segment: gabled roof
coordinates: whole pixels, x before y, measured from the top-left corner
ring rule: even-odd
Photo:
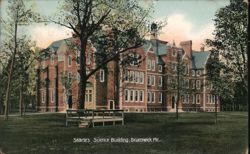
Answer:
[[[207,61],[210,55],[210,52],[208,51],[193,51],[192,54],[192,68],[195,69],[204,69]]]
[[[67,43],[70,44],[72,40],[72,36],[71,38],[68,38],[56,41],[51,43],[45,50],[50,50],[48,49],[53,48],[56,53],[59,48],[63,43]]]
[[[166,43],[168,42],[164,42],[160,40],[146,40],[143,45],[144,50],[146,51],[151,47],[155,53],[155,54],[159,56],[167,54],[167,50]]]

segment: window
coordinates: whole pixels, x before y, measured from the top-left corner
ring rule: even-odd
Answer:
[[[135,72],[135,82],[138,83],[139,83],[139,74],[140,76],[139,72]]]
[[[130,71],[130,75],[129,80],[130,82],[134,82],[134,71]]]
[[[183,97],[183,103],[184,103],[188,104],[189,102],[189,94],[184,94]]]
[[[129,80],[129,71],[125,70],[125,77],[124,77],[126,82],[130,81]]]
[[[192,70],[192,76],[195,76],[195,70]]]
[[[44,103],[46,98],[45,90],[42,90],[41,93],[42,99],[42,103]]]
[[[129,90],[127,89],[125,89],[125,102],[128,102],[129,100]]]
[[[197,70],[197,76],[200,76],[201,75],[201,71],[199,70]]]
[[[105,73],[103,69],[100,69],[100,82],[104,82],[105,78]]]
[[[153,67],[150,69],[155,70],[155,60],[150,61],[152,62],[151,66]]]
[[[53,103],[55,100],[55,89],[52,89],[51,92],[51,102]]]
[[[130,90],[130,101],[133,102],[134,100],[134,91],[132,90]]]
[[[148,103],[151,103],[151,93],[149,91],[147,96],[148,98],[147,99]]]
[[[139,93],[136,89],[135,94],[135,99],[134,99],[137,103],[139,100]]]
[[[196,95],[192,94],[192,104],[195,104],[195,96]]]
[[[161,72],[162,72],[162,65],[158,65],[158,71]]]
[[[196,104],[200,104],[200,94],[196,94]]]
[[[159,103],[162,103],[162,93],[160,91],[159,96]]]
[[[195,80],[191,80],[192,88],[193,89],[195,89]]]
[[[159,86],[162,87],[162,76],[159,76]]]
[[[148,75],[147,78],[147,84],[150,85],[151,85],[151,76]]]
[[[188,79],[184,79],[184,86],[187,88],[189,88],[189,80]]]
[[[92,101],[92,90],[86,90],[85,93],[85,101],[91,103]]]
[[[196,89],[200,89],[201,88],[200,81],[201,80],[197,80],[196,83]]]
[[[152,75],[151,78],[151,85],[153,85],[154,87],[155,83],[155,76]]]
[[[147,64],[147,69],[150,70],[151,68],[151,64],[152,64],[150,59],[148,59]]]
[[[140,72],[140,81],[139,82],[143,84],[144,82],[144,73],[142,72]]]
[[[54,63],[54,55],[51,55],[50,60],[51,65],[55,64]]]
[[[68,56],[68,66],[71,66],[72,64],[72,57],[70,56]]]
[[[144,98],[144,91],[140,90],[142,91],[139,91],[139,101],[142,102],[143,102]]]
[[[155,93],[153,92],[151,92],[151,102],[154,103],[155,101]]]

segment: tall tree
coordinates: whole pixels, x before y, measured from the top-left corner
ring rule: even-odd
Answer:
[[[229,99],[223,96],[227,96],[231,97],[233,94],[231,89],[235,90],[235,83],[240,83],[241,88],[237,88],[248,97],[248,86],[247,75],[248,69],[247,65],[248,61],[247,54],[247,3],[242,0],[230,0],[230,4],[227,6],[220,9],[215,15],[215,29],[214,34],[215,36],[213,40],[206,40],[206,44],[211,48],[212,61],[215,63],[210,63],[209,70],[210,68],[210,72],[215,72],[217,75],[210,75],[210,81],[214,86],[215,90],[222,100],[225,99]],[[246,96],[243,100],[247,100]]]
[[[2,19],[1,18],[1,23],[3,23],[3,27],[5,30],[6,38],[6,42],[3,43],[8,51],[9,57],[10,59],[7,61],[9,62],[8,66],[7,81],[5,98],[4,102],[5,108],[5,119],[8,119],[9,105],[10,87],[14,70],[16,59],[17,54],[21,49],[19,46],[23,40],[18,38],[18,31],[20,27],[21,26],[29,24],[32,20],[31,19],[36,16],[35,15],[32,11],[32,10],[27,8],[23,0],[18,0],[14,1],[9,1],[9,3],[7,13],[8,16],[6,20]]]
[[[92,75],[109,62],[117,58],[121,54],[131,49],[136,48],[142,45],[142,39],[141,30],[146,29],[142,26],[145,26],[145,18],[147,15],[146,11],[140,7],[138,3],[134,0],[119,0],[115,1],[105,0],[64,0],[59,13],[59,17],[56,19],[50,19],[50,21],[73,30],[75,37],[79,40],[78,45],[78,49],[80,52],[80,68],[79,101],[80,99],[79,106],[81,108],[85,108],[85,92],[87,81]],[[101,59],[103,60],[98,60],[97,64],[87,75],[86,64],[86,53],[89,43],[90,39],[97,49],[103,49],[102,55],[103,54],[105,55],[100,57],[99,53],[95,55],[97,59]],[[96,47],[101,44],[105,44],[100,48]]]

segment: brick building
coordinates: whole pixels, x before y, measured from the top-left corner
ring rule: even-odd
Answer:
[[[185,111],[201,111],[210,112],[215,110],[215,101],[218,101],[218,112],[220,107],[218,97],[209,93],[212,87],[206,79],[206,64],[209,59],[210,52],[202,50],[200,51],[192,51],[192,41],[185,41],[180,43],[180,47],[176,47],[175,43],[171,44],[167,42],[156,39],[150,39],[145,42],[143,46],[124,54],[132,54],[128,56],[136,56],[141,57],[140,62],[132,61],[128,67],[122,68],[114,61],[109,62],[108,64],[94,74],[88,81],[86,91],[85,107],[89,109],[123,109],[127,111],[143,112],[150,111],[176,111],[177,90],[179,89],[180,93],[179,109]],[[74,37],[54,42],[46,49],[41,52],[50,53],[41,60],[37,65],[37,107],[39,111],[47,111],[51,112],[58,111],[62,111],[70,107],[67,100],[71,97],[72,101],[72,108],[78,108],[78,93],[79,73],[78,54],[71,49],[69,42],[75,41]],[[92,69],[95,65],[94,52],[98,52],[93,46],[89,45],[86,55],[87,71]],[[61,81],[61,75],[66,73],[71,78],[75,79],[71,87],[71,95],[67,95],[66,90]],[[179,78],[180,88],[176,88],[177,78],[177,69],[180,65],[184,72]]]

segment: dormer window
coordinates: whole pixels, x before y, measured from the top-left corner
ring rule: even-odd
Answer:
[[[105,78],[105,74],[103,69],[101,69],[100,72],[100,82],[104,82]]]
[[[162,72],[162,65],[158,65],[158,71],[161,72]]]

